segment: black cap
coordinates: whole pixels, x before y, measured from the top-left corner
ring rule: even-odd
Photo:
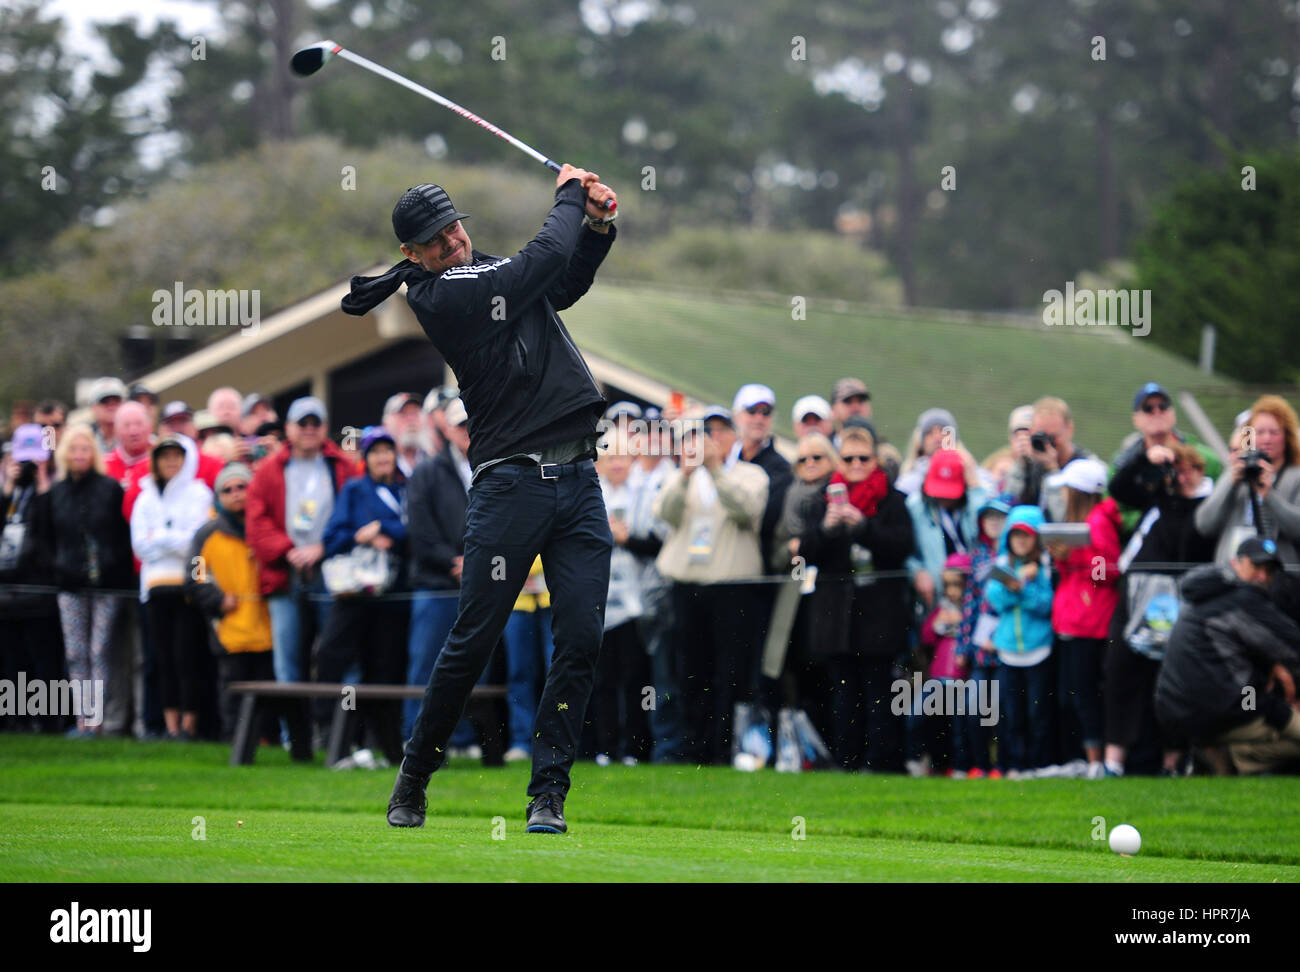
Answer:
[[[444,189],[434,184],[423,184],[408,189],[398,201],[392,212],[393,229],[400,243],[426,243],[447,226],[458,219],[468,218],[466,214],[458,212]]]
[[[1272,539],[1262,539],[1258,537],[1247,537],[1238,547],[1236,553],[1237,558],[1248,560],[1257,566],[1268,565],[1275,567],[1281,566],[1276,544]]]
[[[174,449],[178,450],[184,454],[188,451],[181,439],[175,436],[164,436],[157,441],[153,446],[151,450],[151,455],[156,456],[163,451],[169,449]]]

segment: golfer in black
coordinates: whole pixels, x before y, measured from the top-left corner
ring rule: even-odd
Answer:
[[[377,278],[354,278],[343,310],[364,315],[406,282],[408,303],[458,379],[469,422],[472,483],[469,495],[458,615],[434,667],[387,809],[390,826],[423,826],[428,779],[444,762],[446,744],[504,628],[534,559],[540,553],[551,599],[554,652],[534,726],[528,832],[564,833],[563,807],[601,643],[612,539],[594,464],[597,424],[607,403],[558,314],[585,294],[617,234],[603,207],[616,195],[593,174],[565,164],[558,176],[554,205],[538,235],[516,255],[501,259],[473,250],[458,213],[443,188],[426,184],[407,190],[392,211],[393,227],[406,259]]]

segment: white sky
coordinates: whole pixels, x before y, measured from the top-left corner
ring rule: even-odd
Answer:
[[[106,47],[99,39],[93,28],[95,22],[107,23],[134,17],[142,30],[151,30],[160,19],[171,19],[182,34],[214,38],[220,35],[220,19],[215,4],[194,2],[190,0],[46,0],[41,13],[46,17],[59,16],[64,20],[64,43],[70,51],[83,53],[97,69],[110,64]],[[127,108],[146,112],[155,119],[162,120],[166,117],[166,95],[172,82],[166,71],[155,66],[132,96]],[[179,148],[179,138],[167,135],[146,137],[140,144],[138,154],[142,163],[148,167],[156,167]],[[82,78],[89,76],[89,66]]]

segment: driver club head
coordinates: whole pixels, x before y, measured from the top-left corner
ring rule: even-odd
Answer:
[[[333,41],[323,41],[304,48],[293,54],[290,66],[292,71],[299,76],[310,76],[317,72],[333,54],[338,47]]]

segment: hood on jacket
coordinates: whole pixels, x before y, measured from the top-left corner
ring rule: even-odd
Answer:
[[[1045,520],[1044,514],[1038,506],[1030,505],[1019,505],[1010,510],[1003,530],[999,538],[998,547],[999,554],[1009,554],[1008,540],[1011,530],[1018,526],[1028,526],[1037,535]]]
[[[197,444],[187,436],[180,434],[173,434],[167,438],[176,440],[184,449],[185,457],[180,471],[165,484],[163,491],[178,492],[197,478],[199,459],[199,450]],[[143,477],[142,488],[151,488],[157,491],[157,482],[151,460],[151,467],[149,473]]]
[[[1203,603],[1227,592],[1241,583],[1229,568],[1211,564],[1195,568],[1186,574],[1178,586],[1180,596],[1190,603]]]

